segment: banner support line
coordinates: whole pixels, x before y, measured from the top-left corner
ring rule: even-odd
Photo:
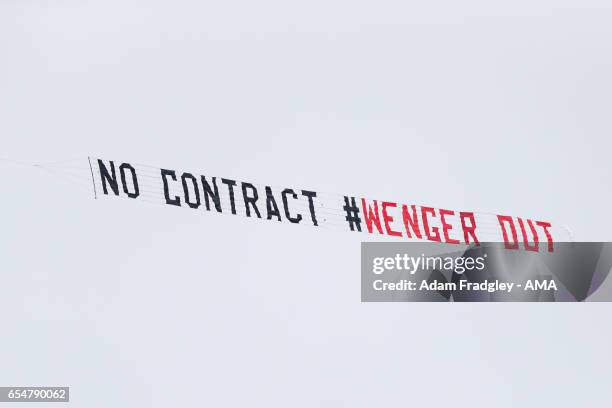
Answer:
[[[91,164],[91,160],[89,156],[88,155],[88,159],[91,175],[92,181],[94,193],[94,199],[97,199],[97,195],[95,181],[93,173],[92,165]]]

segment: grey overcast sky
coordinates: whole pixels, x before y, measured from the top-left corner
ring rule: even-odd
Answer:
[[[307,1],[64,1],[4,0],[0,4],[0,156],[28,162],[44,162],[91,155],[201,171],[241,179],[455,208],[540,216],[569,226],[578,241],[610,240],[612,63],[612,7],[609,1]],[[267,407],[483,406],[609,407],[611,325],[608,304],[360,304],[359,248],[364,235],[328,232],[118,200],[93,200],[90,186],[71,183],[39,169],[0,162],[2,200],[0,317],[2,324],[0,385],[70,385],[72,407],[258,406]]]

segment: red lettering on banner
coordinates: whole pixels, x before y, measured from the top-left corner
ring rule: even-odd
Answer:
[[[525,250],[530,251],[539,252],[539,241],[537,232],[531,220],[528,219],[527,221],[532,233],[532,241],[528,238],[527,234],[523,220],[519,217],[517,217],[518,223],[522,233]],[[529,243],[533,241],[533,244]]]
[[[435,217],[435,210],[430,207],[421,207],[421,214],[422,216],[424,229],[428,240],[437,242],[441,242],[439,231],[438,227],[434,227],[430,229],[429,224],[429,220],[427,214],[429,213]]]
[[[498,215],[497,217],[502,231],[505,247],[507,249],[518,249],[519,245],[518,246],[518,241],[516,229],[513,222],[512,217],[508,216]],[[510,227],[513,241],[514,242],[510,243],[506,229],[503,223],[507,223]]]
[[[469,236],[471,235],[473,240],[476,245],[479,245],[479,241],[475,234],[476,224],[475,218],[473,212],[460,212],[460,218],[463,231],[464,235],[464,240],[466,244],[469,244]],[[466,224],[466,220],[470,220],[470,225]]]
[[[446,243],[455,244],[459,244],[459,240],[451,238],[450,239],[449,232],[452,228],[452,225],[447,223],[445,217],[446,215],[451,216],[455,214],[454,211],[444,209],[440,209],[439,211],[442,228],[444,238]]]
[[[387,207],[396,208],[397,204],[393,202],[382,202],[382,209],[383,219],[386,231],[388,235],[393,236],[400,237],[402,236],[401,232],[392,230],[390,226],[390,225],[394,220],[394,218],[387,213]]]
[[[419,226],[417,212],[415,204],[411,206],[412,212],[412,216],[408,213],[408,209],[407,205],[402,205],[402,211],[403,221],[406,231],[407,237],[412,238],[411,228],[417,238],[422,239],[422,234]]]
[[[373,200],[373,205],[374,211],[372,211],[372,208],[366,204],[366,200],[362,197],[362,204],[363,212],[366,223],[369,233],[373,233],[372,223],[374,223],[379,233],[383,234],[378,211],[378,205],[376,200]]]
[[[552,235],[550,233],[547,228],[551,227],[551,224],[547,222],[541,221],[537,221],[536,224],[537,225],[543,228],[548,242],[548,251],[550,252],[554,252]]]
[[[432,207],[420,206],[420,215],[416,205],[410,205],[402,204],[402,219],[405,230],[405,236],[409,238],[425,239],[436,242],[443,242],[451,244],[460,244],[461,240],[451,237],[453,228],[459,228],[447,217],[458,216],[461,224],[465,244],[473,243],[479,247],[480,242],[476,233],[477,224],[475,214],[471,212],[456,212],[452,210],[442,209],[436,209]],[[536,221],[503,215],[497,215],[498,220],[506,249],[517,250],[520,246],[515,220],[518,222],[525,250],[538,252],[540,239],[536,225],[544,230],[548,243],[548,252],[554,252],[553,239],[549,230],[552,224],[542,221]],[[392,209],[398,208],[399,204],[393,202],[381,201],[381,213],[377,200],[372,200],[370,205],[365,198],[361,199],[363,215],[368,232],[372,234],[376,230],[379,234],[400,237],[404,236],[403,232],[394,229],[395,218]],[[436,226],[434,220],[438,216],[440,220],[440,226]],[[422,230],[419,222],[419,217],[422,222]]]

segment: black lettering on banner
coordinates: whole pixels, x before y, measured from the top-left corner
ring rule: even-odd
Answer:
[[[361,232],[361,219],[359,216],[359,208],[356,203],[355,197],[350,197],[350,202],[348,196],[344,196],[344,204],[343,208],[346,214],[345,219],[349,224],[351,231],[357,230],[357,231]]]
[[[222,178],[221,180],[224,185],[225,183],[228,187],[229,194],[232,214],[236,214],[235,202],[234,193],[233,187],[236,185],[236,181],[230,179],[226,179]]]
[[[258,195],[257,190],[251,183],[242,182],[242,186],[243,198],[245,206],[246,214],[247,217],[251,217],[251,212],[249,206],[252,206],[258,218],[262,218],[261,217],[260,213],[256,205],[256,201],[258,200]],[[250,197],[248,194],[246,189],[250,189],[252,194]]]
[[[161,175],[163,182],[165,199],[167,204],[178,206],[180,206],[180,199],[177,195],[174,198],[170,198],[169,193],[169,188],[168,184],[167,175],[171,177],[173,181],[177,181],[175,170],[161,169]]]
[[[266,193],[266,199],[267,219],[270,220],[273,216],[277,217],[278,221],[282,221],[278,206],[277,206],[276,202],[272,193],[271,187],[267,186],[265,187]]]
[[[102,161],[102,160],[98,159],[98,162],[104,194],[108,195],[107,186],[107,182],[111,188],[115,195],[119,195],[118,183],[116,177],[115,167],[113,161],[109,161],[111,168],[112,177],[109,173],[108,170]]]
[[[210,212],[210,205],[209,198],[212,199],[216,209],[218,212],[222,212],[222,209],[220,201],[220,197],[217,186],[216,181],[216,177],[212,177],[212,182],[214,190],[211,187],[204,176],[201,176],[201,180],[203,188],[204,197],[206,209]]]
[[[308,198],[310,214],[311,214],[311,218],[314,226],[318,226],[318,224],[315,213],[314,203],[313,199],[317,196],[317,193],[313,191],[303,190],[301,192],[303,196],[305,196]]]
[[[196,209],[201,205],[199,190],[196,178],[190,173],[183,173],[181,177],[184,193],[185,201],[190,208]],[[191,202],[190,199],[189,189],[187,179],[189,179],[194,189],[195,202]]]
[[[123,163],[120,167],[120,171],[123,190],[128,197],[133,198],[137,198],[139,195],[139,189],[138,182],[135,169],[131,165],[127,163]],[[134,188],[134,192],[129,192],[126,181],[125,172],[126,168],[131,172],[132,180],[132,184]]]
[[[287,195],[289,194],[295,199],[297,199],[297,194],[291,189],[285,189],[282,193],[282,198],[284,206],[284,209],[286,217],[290,222],[295,223],[299,223],[302,219],[302,215],[298,213],[296,217],[292,217],[289,211]]]

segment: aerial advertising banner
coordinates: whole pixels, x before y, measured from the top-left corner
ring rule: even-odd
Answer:
[[[202,216],[238,216],[270,223],[284,223],[320,229],[360,233],[377,239],[363,239],[361,255],[361,298],[363,302],[462,301],[612,301],[612,284],[607,278],[612,267],[612,243],[574,243],[568,229],[548,219],[537,216],[524,217],[511,214],[478,212],[470,209],[449,209],[401,200],[380,199],[352,194],[323,192],[317,189],[290,185],[281,186],[231,178],[205,172],[173,167],[159,167],[111,159],[89,157],[86,165],[80,158],[36,166],[81,185],[85,175],[92,183],[81,187],[90,188],[96,198],[120,198],[186,209]]]
[[[503,242],[506,249],[539,252],[554,252],[555,242],[570,241],[569,230],[543,218],[518,216],[441,208],[409,202],[376,199],[348,194],[325,193],[311,188],[255,183],[249,180],[238,180],[196,171],[167,167],[157,167],[129,162],[90,157],[89,165],[95,198],[120,197],[127,199],[185,208],[203,214],[224,214],[281,223],[309,226],[322,229],[334,229],[371,234],[398,240],[422,241],[461,245],[478,245],[482,242]]]

